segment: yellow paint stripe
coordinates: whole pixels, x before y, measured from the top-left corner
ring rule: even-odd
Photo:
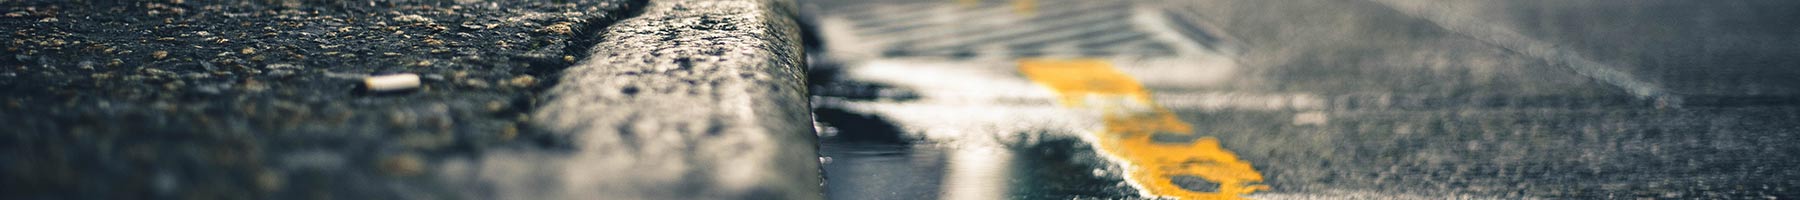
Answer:
[[[1015,14],[1029,15],[1034,14],[1037,6],[1036,0],[1012,0],[1011,2],[1014,9]],[[959,5],[965,8],[971,8],[979,5],[980,0],[956,0]]]
[[[965,8],[971,8],[976,6],[979,4],[980,0],[956,0],[959,5]]]
[[[1262,175],[1247,162],[1239,159],[1231,152],[1222,148],[1215,137],[1203,137],[1191,143],[1161,143],[1151,140],[1153,134],[1193,134],[1191,125],[1181,121],[1170,111],[1157,105],[1149,98],[1150,94],[1138,81],[1115,69],[1106,60],[1092,59],[1025,59],[1019,61],[1019,71],[1038,84],[1051,88],[1060,95],[1062,104],[1069,107],[1099,109],[1103,111],[1106,129],[1096,134],[1100,148],[1104,153],[1123,159],[1133,166],[1127,172],[1128,179],[1139,184],[1150,194],[1185,199],[1240,199],[1244,195],[1269,188],[1261,183]],[[1194,176],[1218,184],[1217,191],[1205,192],[1186,190],[1174,184],[1173,179],[1180,176]]]
[[[1015,10],[1013,11],[1017,14],[1028,15],[1035,13],[1036,5],[1036,0],[1013,0],[1012,2]]]

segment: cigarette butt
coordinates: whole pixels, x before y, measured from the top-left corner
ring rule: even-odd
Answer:
[[[407,73],[408,74],[397,74],[368,77],[364,79],[364,84],[369,91],[381,92],[394,91],[413,89],[419,87],[421,83],[419,75]]]

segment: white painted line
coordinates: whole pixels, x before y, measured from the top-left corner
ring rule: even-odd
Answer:
[[[917,49],[926,49],[965,44],[991,40],[1004,40],[1034,33],[1041,33],[1053,31],[1063,31],[1055,28],[1072,27],[1079,25],[1092,25],[1100,23],[1120,23],[1121,21],[1108,14],[1094,14],[1069,17],[1035,24],[1016,24],[1024,20],[1011,22],[1016,26],[1010,27],[1002,27],[998,26],[988,27],[974,27],[968,30],[962,30],[944,37],[921,41],[913,46]]]
[[[1109,6],[1119,6],[1118,2],[1106,4],[1079,4],[1070,6],[1066,9],[1048,10],[1034,14],[1028,15],[1011,14],[961,18],[958,25],[932,29],[928,31],[915,31],[908,34],[890,35],[880,38],[869,38],[868,43],[878,46],[891,46],[896,42],[930,39],[917,46],[938,46],[962,44],[999,35],[1015,35],[1024,33],[1041,31],[1042,27],[1058,27],[1065,26],[1074,22],[1090,22],[1094,19],[1087,18],[1104,17],[1108,15],[1083,14],[1046,21],[1040,24],[1020,24],[1031,20],[1038,16],[1056,16],[1076,12],[1088,11]]]
[[[999,141],[1017,140],[1017,134],[1039,133],[1043,130],[1095,130],[1101,127],[1098,113],[1081,113],[1059,107],[1056,103],[1057,94],[1018,76],[1010,64],[991,64],[910,59],[906,60],[876,60],[848,70],[846,75],[853,79],[891,85],[915,90],[921,98],[910,102],[846,102],[846,110],[878,114],[903,125],[902,129],[911,136],[929,141],[959,146],[979,146],[1000,145]],[[1070,131],[1061,134],[1075,134]]]
[[[1134,6],[1131,18],[1131,20],[1145,29],[1152,37],[1171,45],[1175,47],[1176,54],[1181,55],[1195,54],[1203,52],[1207,52],[1207,48],[1201,45],[1200,41],[1194,41],[1184,36],[1169,26],[1172,22],[1163,17],[1163,10],[1141,6]]]
[[[1571,68],[1579,74],[1622,89],[1638,98],[1656,100],[1660,105],[1679,106],[1681,97],[1668,92],[1652,83],[1642,81],[1627,73],[1616,70],[1611,66],[1584,57],[1578,52],[1557,46],[1557,45],[1533,39],[1504,26],[1490,23],[1467,15],[1458,15],[1449,3],[1436,1],[1400,0],[1369,0],[1393,9],[1407,15],[1425,19],[1447,30],[1468,36],[1484,42]]]
[[[1397,193],[1361,190],[1324,189],[1324,191],[1301,193],[1259,193],[1246,196],[1250,199],[1263,200],[1328,200],[1361,199],[1402,200],[1439,200],[1444,199],[1477,200],[1518,199],[1539,199],[1526,197],[1524,198],[1515,197],[1509,198],[1502,198],[1486,196],[1449,193],[1428,193],[1424,194],[1412,193]]]

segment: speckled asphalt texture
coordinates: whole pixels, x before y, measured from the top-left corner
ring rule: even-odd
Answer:
[[[126,198],[215,199],[295,198],[402,199],[480,198],[496,189],[477,184],[454,184],[439,173],[443,161],[476,159],[498,149],[574,149],[567,135],[549,134],[534,128],[530,111],[544,101],[540,93],[554,83],[559,72],[587,56],[595,31],[633,13],[642,1],[616,0],[519,1],[239,1],[168,0],[132,2],[38,1],[0,1],[0,42],[5,42],[0,64],[0,135],[0,199],[117,199]],[[423,87],[404,92],[372,93],[358,88],[362,76],[411,72],[423,76]]]

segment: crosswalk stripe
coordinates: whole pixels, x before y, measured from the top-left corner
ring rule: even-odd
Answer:
[[[1118,38],[1129,37],[1135,34],[1141,34],[1136,31],[1132,25],[1127,27],[1107,29],[1096,31],[1092,31],[1076,35],[1069,35],[1051,40],[1027,43],[1023,42],[1016,42],[1008,45],[1009,47],[1017,49],[1023,49],[1044,48],[1055,45],[1064,44],[1072,45],[1071,47],[1080,47],[1079,44],[1085,44],[1094,43],[1091,41],[1096,41],[1113,40]],[[1096,43],[1095,46],[1106,46],[1107,44]]]
[[[946,25],[943,23],[956,23],[958,19],[980,19],[1001,16],[1016,16],[1008,6],[996,4],[984,4],[974,7],[952,6],[941,6],[936,8],[945,8],[940,10],[947,10],[951,12],[936,13],[936,15],[925,17],[891,17],[883,20],[891,20],[892,24],[887,27],[875,27],[859,28],[859,32],[867,34],[892,33],[903,33],[903,31],[933,25]],[[1087,7],[1065,6],[1060,6],[1047,11],[1053,11],[1058,13],[1070,10],[1084,9]],[[932,19],[952,19],[939,21]]]
[[[1180,12],[1173,12],[1165,11],[1161,17],[1165,17],[1174,30],[1187,37],[1203,45],[1213,45],[1219,43],[1221,39],[1216,36],[1210,34],[1202,28],[1198,27],[1195,23],[1190,21],[1188,17],[1181,16]]]
[[[932,17],[956,13],[955,7],[934,3],[916,3],[912,5],[900,6],[886,6],[882,14],[872,13],[859,13],[849,16],[858,19],[853,25],[859,29],[866,29],[887,26],[901,25],[911,23],[927,23],[931,20],[924,20]]]
[[[920,13],[933,13],[933,15],[907,20],[898,20],[891,23],[875,25],[859,25],[854,28],[856,33],[864,35],[878,35],[900,33],[908,33],[914,30],[936,26],[940,26],[944,23],[943,19],[947,18],[951,18],[957,15],[954,11],[946,11],[954,8],[946,7],[933,7],[929,10],[925,11],[920,11]]]
[[[880,4],[870,5],[866,11],[847,13],[843,16],[858,20],[854,25],[861,26],[867,26],[871,24],[892,22],[886,20],[901,20],[915,18],[920,15],[928,15],[933,13],[921,12],[914,11],[925,10],[932,7],[942,6],[938,3],[932,2],[919,2],[917,3],[885,4]],[[905,15],[893,15],[896,13],[900,13]]]
[[[926,49],[941,48],[955,45],[1020,37],[1055,30],[1063,30],[1081,26],[1090,26],[1102,23],[1128,23],[1116,20],[1129,14],[1115,14],[1089,15],[1077,16],[1044,23],[1037,23],[1029,28],[1005,29],[1001,31],[985,30],[968,30],[966,35],[954,36],[946,38],[934,38],[922,43],[899,48],[914,49]]]
[[[837,15],[858,14],[871,13],[874,8],[882,4],[876,3],[871,3],[859,1],[852,1],[848,2],[838,1],[824,1],[817,4],[820,6],[830,8],[832,9],[823,9],[818,11],[826,15]]]
[[[1100,49],[1105,51],[1116,52],[1141,52],[1147,49],[1141,47],[1146,44],[1155,43],[1155,41],[1149,40],[1131,40],[1129,41],[1125,41],[1119,42],[1109,46],[1103,47],[1093,47],[1090,49]]]
[[[952,44],[970,41],[966,39],[952,40],[956,38],[970,38],[961,36],[973,36],[999,34],[1018,34],[1022,32],[1034,32],[1043,31],[1045,26],[1059,24],[1066,24],[1070,21],[1084,22],[1105,21],[1094,19],[1102,16],[1091,13],[1079,12],[1086,9],[1071,9],[1066,11],[1056,12],[1044,12],[1037,16],[1024,21],[1004,21],[1013,18],[1005,17],[1010,15],[976,18],[964,18],[969,20],[960,23],[980,24],[980,20],[1003,20],[1001,21],[985,21],[995,24],[1030,24],[1036,26],[1000,28],[1002,27],[979,27],[953,30],[929,32],[921,34],[916,33],[879,35],[885,37],[872,37],[876,40],[870,42],[879,46],[890,46],[897,43],[918,43],[922,41],[927,41],[937,44],[947,43]],[[1108,8],[1116,8],[1129,7],[1125,4],[1104,4],[1090,9],[1110,10]],[[997,31],[992,29],[1002,29]]]
[[[1148,34],[1137,31],[1131,31],[1127,32],[1121,32],[1088,39],[1080,42],[1077,47],[1083,49],[1091,49],[1112,46],[1128,41],[1139,40],[1143,40],[1149,38]]]
[[[1160,42],[1154,42],[1147,40],[1137,41],[1128,44],[1115,46],[1114,48],[1109,48],[1121,52],[1176,52],[1176,49],[1167,44]]]
[[[971,7],[945,3],[928,2],[926,3],[912,3],[917,5],[910,5],[905,9],[901,9],[897,15],[890,11],[885,14],[879,14],[871,12],[865,13],[856,13],[851,16],[861,20],[856,23],[857,27],[866,29],[889,26],[916,24],[922,22],[932,22],[925,19],[948,17],[955,19],[985,19],[1000,16],[1031,16],[1018,14],[1012,5],[1002,4],[981,4]],[[1093,10],[1099,5],[1126,4],[1122,2],[1104,2],[1096,3],[1085,1],[1076,1],[1062,4],[1042,11],[1051,11],[1058,13],[1080,12],[1086,10]]]
[[[1128,23],[1102,23],[1099,24],[1072,29],[1061,31],[1055,31],[1021,37],[1002,40],[989,41],[985,43],[997,43],[1002,45],[1006,45],[1010,48],[1031,47],[1044,45],[1060,41],[1068,41],[1077,40],[1120,30],[1130,29],[1132,25]]]
[[[1164,23],[1193,23],[1175,10],[1138,6],[1130,1],[1044,0],[1032,3],[1042,8],[1029,8],[1031,12],[1020,12],[1018,6],[1004,1],[881,1],[875,2],[859,1],[853,6],[868,9],[835,14],[829,17],[838,19],[836,29],[855,36],[853,43],[871,49],[883,57],[937,56],[954,58],[1064,56],[1109,56],[1124,55],[1157,57],[1184,54],[1212,48],[1223,39],[1209,34],[1196,25]],[[1047,47],[1059,47],[1068,49],[1044,49]]]
[[[1058,31],[1050,31],[1038,32],[1034,34],[1024,34],[987,40],[981,40],[952,46],[934,47],[912,47],[916,49],[944,49],[965,48],[970,46],[993,45],[1004,45],[1010,48],[1017,45],[1040,43],[1048,43],[1056,41],[1067,41],[1065,40],[1058,40],[1092,33],[1125,28],[1129,28],[1131,24],[1123,23],[1098,23],[1090,25],[1074,25]]]

